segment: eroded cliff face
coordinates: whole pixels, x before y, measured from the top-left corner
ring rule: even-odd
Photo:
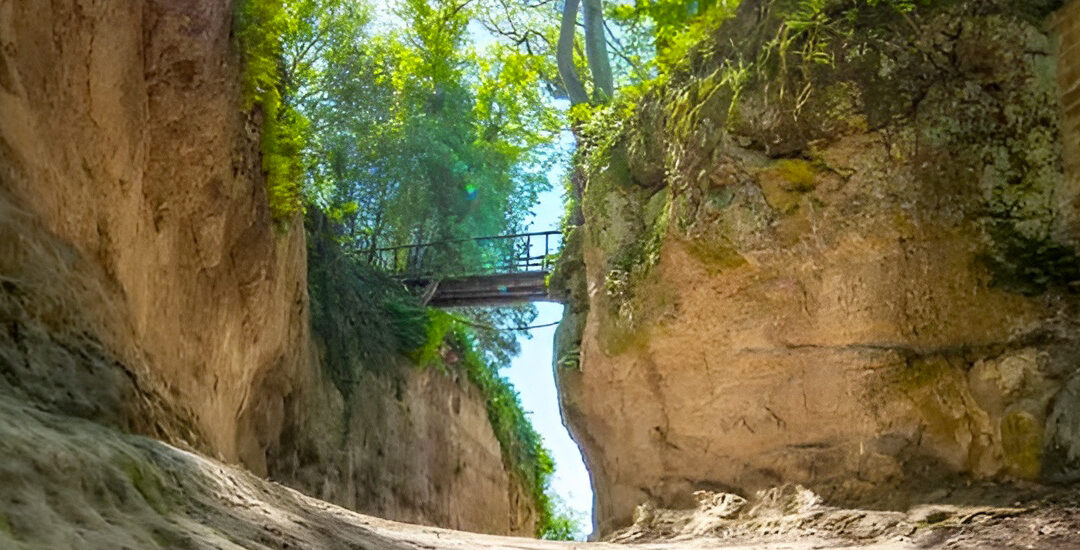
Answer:
[[[240,69],[230,41],[232,3],[226,0],[0,2],[0,395],[55,413],[86,418],[119,429],[149,435],[277,478],[300,489],[356,509],[419,522],[499,533],[532,534],[535,511],[505,467],[478,392],[468,383],[434,372],[419,372],[400,361],[355,381],[359,389],[346,399],[322,372],[326,357],[309,329],[305,238],[301,222],[278,228],[271,222],[259,157],[259,113],[243,114],[240,103]]]
[[[272,451],[270,478],[324,500],[379,517],[418,524],[480,532],[534,536],[536,525],[536,506],[503,464],[500,445],[491,429],[483,396],[467,379],[430,369],[421,371],[406,363],[390,366],[387,373],[360,372],[356,392],[346,402],[331,384],[290,396],[286,425],[282,440]]]
[[[827,34],[800,36],[787,54],[769,44],[786,15],[782,2],[745,1],[733,19],[663,86],[646,93],[615,137],[585,133],[583,225],[574,231],[554,282],[573,298],[557,343],[557,370],[565,418],[585,454],[596,487],[596,525],[602,534],[629,523],[636,505],[691,506],[694,489],[720,489],[744,494],[784,483],[799,482],[831,502],[903,507],[913,499],[962,499],[954,489],[975,480],[1071,481],[1080,477],[1080,374],[1076,187],[1063,171],[1061,86],[1070,89],[1064,52],[1075,51],[1075,35],[1051,30],[1075,27],[1076,16],[1047,20],[1056,3],[989,1],[956,2],[903,15],[888,8],[840,2],[828,10]],[[820,52],[830,63],[808,63],[798,52]],[[814,44],[811,36],[843,37]]]
[[[229,1],[37,4],[5,1],[0,24],[4,25],[3,155],[9,173],[4,182],[12,202],[34,213],[45,228],[102,271],[114,311],[94,321],[90,331],[149,387],[186,409],[208,449],[226,460],[245,462],[257,471],[265,470],[261,442],[250,417],[253,408],[272,407],[267,396],[250,394],[254,379],[270,370],[284,371],[286,378],[295,377],[301,364],[305,327],[304,243],[301,230],[278,236],[270,223],[258,163],[257,122],[244,118],[239,105],[239,75],[230,44],[231,7]]]

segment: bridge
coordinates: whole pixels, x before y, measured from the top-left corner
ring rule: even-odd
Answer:
[[[400,279],[411,289],[420,295],[425,304],[441,308],[473,306],[501,306],[540,301],[554,301],[548,294],[546,282],[562,244],[562,234],[558,231],[538,232],[453,240],[380,248],[373,251],[371,258],[374,265]]]

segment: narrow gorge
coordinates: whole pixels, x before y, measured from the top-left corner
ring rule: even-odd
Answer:
[[[488,3],[410,0],[395,4],[398,29],[376,5],[363,23],[320,28],[318,17],[357,17],[367,4],[326,0],[0,0],[0,550],[42,548],[590,548],[1069,548],[1080,544],[1080,120],[1080,0],[716,0],[670,37],[657,32],[655,60],[638,74],[614,57],[617,91],[607,95],[602,76],[585,79],[592,95],[582,103],[550,57],[504,49],[483,58],[465,38],[483,44],[521,21],[488,16]],[[519,230],[557,156],[532,158],[559,135],[572,136],[560,254],[514,251],[542,267],[549,299],[565,304],[552,360],[563,418],[592,476],[591,542],[536,540],[569,537],[550,489],[554,466],[514,389],[500,373],[530,318],[527,304],[512,310],[428,308],[448,269],[492,264],[484,250],[444,250],[421,242],[467,242],[489,228]],[[564,3],[544,28],[522,38],[555,46]],[[614,22],[633,20],[629,5],[662,7],[664,2],[608,3],[603,13]],[[327,43],[325,57],[303,62],[305,32]],[[338,52],[333,42],[352,31],[368,41]],[[612,33],[612,47],[632,42],[622,29]],[[598,72],[592,50],[577,65]],[[668,19],[647,11],[656,30]]]

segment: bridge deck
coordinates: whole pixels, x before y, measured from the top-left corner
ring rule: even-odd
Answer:
[[[403,281],[408,287],[425,299],[427,304],[434,307],[500,306],[539,301],[553,301],[547,292],[545,281],[554,264],[554,260],[561,246],[561,232],[557,231],[538,232],[433,242],[374,249],[371,253],[371,260],[373,264]],[[470,258],[463,263],[460,258]]]
[[[404,281],[408,286],[422,291],[434,283],[436,286],[427,304],[433,307],[502,306],[541,301],[554,301],[548,293],[545,283],[547,272],[541,271],[462,277],[435,281],[423,278],[411,279]]]

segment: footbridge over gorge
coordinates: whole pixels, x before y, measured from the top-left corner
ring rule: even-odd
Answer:
[[[541,301],[556,301],[548,292],[546,280],[552,269],[562,244],[562,234],[557,230],[465,239],[449,240],[374,249],[371,258],[375,266],[403,281],[405,285],[418,294],[427,305],[443,308],[474,306],[499,306]]]

